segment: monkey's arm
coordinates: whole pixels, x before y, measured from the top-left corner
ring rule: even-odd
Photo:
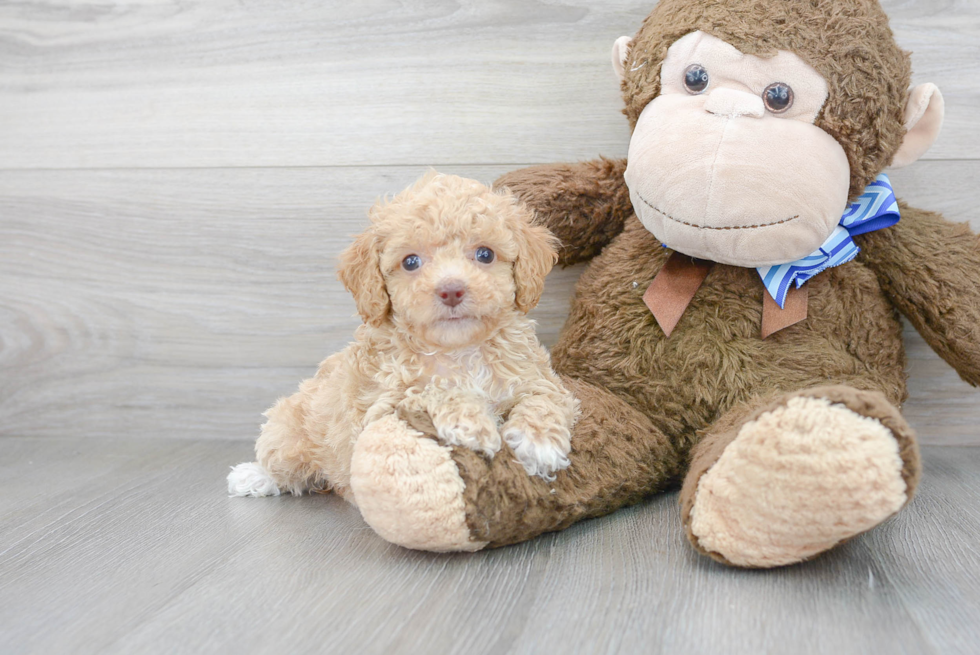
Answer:
[[[892,227],[855,237],[862,250],[860,257],[875,272],[884,291],[894,305],[904,314],[932,348],[957,371],[962,378],[974,386],[980,385],[980,237],[971,231],[968,225],[952,223],[937,213],[916,209],[900,202],[901,221]]]
[[[626,160],[600,159],[571,164],[549,164],[530,167],[505,174],[494,183],[494,187],[508,187],[535,212],[539,223],[547,227],[562,243],[559,253],[559,264],[566,266],[591,259],[621,231],[627,218],[634,213],[623,175],[626,168]]]

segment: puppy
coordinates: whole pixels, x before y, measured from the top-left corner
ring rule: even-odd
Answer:
[[[339,277],[354,298],[363,322],[349,347],[325,359],[314,377],[302,382],[297,393],[278,401],[268,412],[256,445],[257,462],[237,465],[228,476],[229,493],[240,496],[278,495],[282,489],[298,495],[308,490],[334,490],[351,502],[350,463],[356,439],[367,424],[393,414],[418,426],[419,417],[444,443],[469,447],[492,458],[505,440],[528,473],[548,480],[569,464],[570,438],[578,404],[552,371],[548,354],[535,337],[533,322],[524,316],[540,299],[545,277],[556,261],[555,240],[545,228],[532,225],[532,216],[508,193],[496,193],[472,180],[431,172],[391,200],[378,202],[370,212],[371,225],[341,256]]]

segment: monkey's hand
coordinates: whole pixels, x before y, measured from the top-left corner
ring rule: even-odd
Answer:
[[[626,168],[626,160],[600,159],[585,162],[539,165],[506,173],[494,183],[494,187],[507,187],[536,214],[537,222],[546,227],[561,241],[563,247],[559,251],[559,265],[567,266],[593,258],[616,236],[623,230],[624,223],[634,213],[623,174]]]

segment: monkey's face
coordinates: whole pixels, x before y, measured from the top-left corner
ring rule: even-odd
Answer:
[[[691,256],[738,266],[753,267],[791,262],[811,254],[830,236],[846,208],[851,173],[843,147],[814,123],[829,93],[823,76],[789,51],[767,59],[744,54],[721,39],[696,31],[674,42],[661,67],[661,94],[648,104],[639,116],[631,139],[625,176],[635,211],[645,227],[667,246]]]

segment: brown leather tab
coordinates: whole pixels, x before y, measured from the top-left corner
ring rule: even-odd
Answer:
[[[657,274],[644,294],[643,300],[668,338],[710,270],[713,262],[695,259],[675,251]]]
[[[808,288],[806,284],[801,287],[790,286],[782,309],[771,296],[767,290],[763,290],[762,338],[764,339],[781,330],[805,319],[808,312]]]

